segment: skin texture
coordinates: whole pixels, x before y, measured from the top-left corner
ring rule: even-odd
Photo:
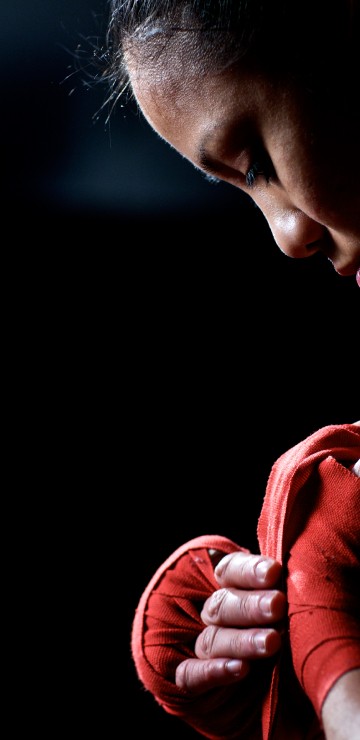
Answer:
[[[200,660],[186,660],[177,667],[176,680],[178,686],[195,694],[200,694],[212,687],[233,683],[246,676],[250,668],[249,660],[273,655],[281,645],[281,618],[286,614],[286,602],[283,592],[274,589],[281,575],[281,565],[270,558],[242,553],[234,553],[221,559],[215,567],[215,575],[223,591],[214,594],[205,602],[201,616],[206,627],[197,640],[195,652]],[[360,718],[360,670],[354,670],[340,678],[326,697],[322,711],[322,719],[327,740],[354,740],[359,736]],[[360,477],[360,459],[353,467],[353,472]],[[255,634],[263,637],[261,648],[254,639]],[[278,622],[277,629],[269,628],[272,622]],[[265,622],[266,628],[260,628]],[[228,657],[220,657],[222,653]],[[360,426],[359,420],[355,425]]]
[[[127,62],[132,88],[141,111],[150,125],[165,141],[205,174],[224,180],[249,194],[262,212],[280,249],[292,258],[307,258],[319,251],[332,262],[335,270],[342,276],[355,275],[360,287],[360,191],[359,186],[360,150],[356,121],[346,116],[336,116],[336,91],[332,116],[316,109],[294,86],[281,85],[251,71],[232,70],[199,78],[196,68],[190,66],[183,75],[178,66],[155,75],[150,67],[140,66],[128,52]],[[175,679],[178,686],[195,694],[241,680],[249,671],[251,661],[274,655],[281,645],[281,620],[286,612],[286,598],[277,587],[281,573],[281,565],[267,558],[237,553],[225,557],[216,567],[215,574],[221,588],[206,601],[201,615],[205,626],[194,647],[198,660],[187,660],[178,666]],[[359,727],[359,689],[360,671],[352,671],[337,682],[325,699],[323,719],[327,740],[354,740]]]
[[[337,682],[325,700],[322,709],[322,719],[327,740],[357,740],[360,736],[360,705],[359,701],[360,691],[360,670],[356,670],[343,675]],[[339,724],[339,717],[343,719]]]
[[[308,257],[320,250],[332,263],[340,275],[355,275],[360,268],[360,225],[358,168],[360,164],[360,146],[350,117],[336,117],[333,111],[315,111],[308,99],[293,87],[273,82],[254,72],[233,70],[201,77],[180,74],[178,68],[173,71],[165,71],[160,81],[142,66],[141,73],[129,58],[128,65],[135,96],[145,117],[154,130],[183,156],[208,175],[224,180],[248,193],[265,216],[276,242],[282,251],[291,257],[299,258]],[[252,184],[248,181],[256,161],[261,172]]]
[[[221,589],[213,594],[205,603],[201,615],[206,627],[197,640],[195,648],[195,652],[199,660],[186,660],[177,667],[176,680],[178,686],[195,694],[200,694],[212,687],[235,682],[247,675],[250,660],[272,656],[279,649],[281,642],[281,633],[277,624],[286,614],[286,600],[284,594],[275,587],[281,575],[281,565],[270,558],[238,552],[224,557],[215,568],[215,575]]]

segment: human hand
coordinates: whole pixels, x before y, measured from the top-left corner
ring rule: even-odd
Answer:
[[[176,683],[178,687],[194,694],[200,694],[212,688],[231,684],[244,678],[249,673],[251,661],[272,656],[279,650],[281,643],[281,629],[278,623],[286,614],[286,597],[277,587],[281,574],[281,565],[271,558],[239,552],[234,552],[222,558],[215,567],[215,576],[220,588],[205,601],[201,615],[202,620],[206,626],[197,639],[195,645],[196,659],[188,659],[179,664],[176,673]],[[218,558],[217,553],[212,551],[212,558],[215,564]]]

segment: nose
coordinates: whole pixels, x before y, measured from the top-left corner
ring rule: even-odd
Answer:
[[[324,238],[325,232],[325,227],[313,219],[297,208],[276,208],[269,214],[265,214],[275,241],[281,250],[290,257],[297,258],[309,257],[319,250],[321,242]]]

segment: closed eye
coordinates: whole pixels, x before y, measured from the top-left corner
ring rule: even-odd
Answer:
[[[270,159],[265,152],[262,156],[255,160],[246,173],[245,178],[246,183],[247,187],[251,188],[255,185],[258,178],[263,177],[268,184],[274,175],[274,169],[270,160]]]

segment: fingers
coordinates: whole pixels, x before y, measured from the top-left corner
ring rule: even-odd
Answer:
[[[179,688],[190,691],[194,695],[203,693],[211,688],[227,685],[241,680],[249,673],[251,660],[273,656],[281,647],[281,636],[280,631],[267,625],[275,624],[286,615],[286,599],[284,594],[275,588],[281,576],[281,566],[277,561],[263,556],[237,552],[225,556],[217,550],[208,550],[215,568],[215,575],[220,587],[206,601],[202,609],[201,617],[206,627],[198,637],[195,646],[196,659],[185,660],[178,667],[176,673],[176,683]]]
[[[205,625],[238,626],[247,626],[271,624],[277,622],[285,616],[287,603],[285,596],[282,592],[277,590],[259,591],[242,591],[232,588],[223,588],[216,591],[205,601],[201,614],[201,618]]]
[[[273,559],[265,557],[261,555],[251,555],[241,552],[234,552],[222,558],[215,568],[215,576],[220,586],[232,587],[244,589],[249,588],[261,589],[274,587],[278,581],[281,575],[281,565]]]
[[[249,666],[247,662],[239,659],[218,658],[211,660],[206,660],[190,659],[186,660],[179,665],[176,671],[176,683],[179,688],[189,691],[194,695],[203,693],[211,688],[232,684],[241,680],[248,674]]]
[[[195,653],[198,659],[189,659],[184,661],[177,667],[175,680],[178,687],[195,695],[201,694],[212,688],[228,685],[240,681],[248,675],[251,660],[264,658],[272,656],[279,650],[281,643],[281,636],[275,629],[259,629],[255,628],[243,630],[213,627],[207,627],[198,637],[195,646]]]
[[[277,630],[269,628],[267,629],[260,629],[256,627],[250,628],[244,630],[209,626],[198,636],[195,646],[195,655],[202,660],[227,657],[227,659],[248,660],[272,656],[279,650],[281,643],[281,635]]]

